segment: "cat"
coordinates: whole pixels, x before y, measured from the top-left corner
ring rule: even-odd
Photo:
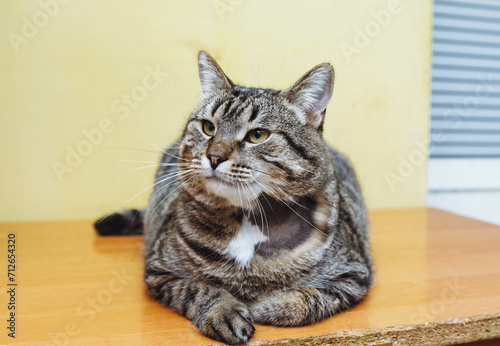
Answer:
[[[372,263],[369,246],[367,212],[353,168],[346,157],[326,144],[322,134],[326,108],[333,92],[334,70],[328,62],[318,65],[305,74],[291,87],[283,91],[239,86],[232,82],[208,53],[200,51],[198,61],[202,93],[199,107],[190,116],[180,139],[165,151],[156,175],[155,188],[146,210],[131,210],[102,219],[95,224],[99,234],[145,234],[145,281],[149,294],[159,302],[191,320],[203,335],[228,344],[246,343],[254,333],[254,323],[278,326],[299,326],[312,324],[349,308],[363,300],[373,282]]]

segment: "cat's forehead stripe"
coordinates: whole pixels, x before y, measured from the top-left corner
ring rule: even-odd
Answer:
[[[252,112],[248,120],[248,122],[251,122],[255,120],[258,114],[260,109],[258,105],[254,105],[252,111]]]
[[[239,115],[243,113],[247,106],[247,99],[246,95],[238,98],[235,98],[232,103],[231,106],[223,116],[225,118],[235,118]]]
[[[229,120],[233,120],[237,119],[251,123],[256,120],[260,113],[261,107],[257,100],[253,97],[252,93],[255,94],[256,90],[251,93],[243,93],[239,92],[236,97],[233,93],[232,98],[223,98],[214,100],[209,107],[209,116],[213,118],[217,118]]]
[[[213,106],[212,109],[211,116],[214,117],[215,117],[217,113],[220,111],[222,106],[222,113],[220,114],[224,114],[226,110],[227,106],[229,102],[227,100],[226,102],[223,100],[220,99],[215,101]]]

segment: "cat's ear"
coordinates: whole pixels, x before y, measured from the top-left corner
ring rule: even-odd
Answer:
[[[334,81],[334,71],[332,66],[326,62],[315,67],[304,75],[290,88],[280,93],[293,104],[304,110],[306,117],[306,122],[315,128],[319,128],[323,125],[326,108],[332,96]]]
[[[231,89],[234,85],[230,79],[225,75],[223,71],[217,63],[208,53],[204,51],[200,51],[198,56],[199,74],[201,84],[202,92],[202,97],[206,97],[210,95],[223,89]]]

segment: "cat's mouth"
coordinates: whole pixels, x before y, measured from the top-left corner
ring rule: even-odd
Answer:
[[[224,185],[227,185],[232,187],[237,185],[236,182],[232,181],[229,177],[226,177],[224,173],[214,172],[211,176],[206,178],[209,181],[215,183],[220,183]]]
[[[232,178],[218,175],[214,175],[210,177],[206,177],[204,181],[207,192],[227,199],[231,205],[244,208],[250,208],[254,206],[255,199],[259,196],[262,191],[261,188],[251,183],[247,183],[233,180],[229,180]]]

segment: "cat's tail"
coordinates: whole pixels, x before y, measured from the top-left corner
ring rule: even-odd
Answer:
[[[93,224],[98,234],[106,236],[113,235],[134,235],[143,234],[143,210],[130,209],[123,212],[109,215],[100,219]]]

